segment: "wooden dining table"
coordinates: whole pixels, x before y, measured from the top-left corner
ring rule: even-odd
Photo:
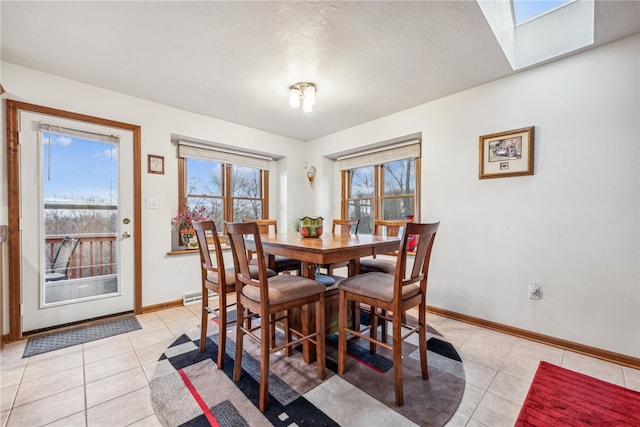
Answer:
[[[304,238],[298,234],[274,233],[261,235],[263,250],[268,259],[268,264],[272,265],[275,256],[282,256],[302,260],[302,275],[311,279],[315,278],[317,266],[343,261],[348,261],[348,277],[359,273],[359,258],[377,254],[395,252],[399,247],[400,241],[399,237],[366,235],[343,235],[325,234],[319,237],[311,238]],[[330,286],[325,294],[325,322],[327,327],[326,331],[328,335],[337,332],[338,308],[338,292],[335,286]],[[315,326],[312,320],[314,316],[313,307],[305,307],[298,312],[292,313],[291,320],[294,325],[301,328],[303,334],[310,333]],[[303,355],[306,362],[315,361],[315,346],[306,343],[303,347]],[[247,240],[247,249],[255,251],[255,243],[251,240]],[[333,276],[339,282],[341,278]]]

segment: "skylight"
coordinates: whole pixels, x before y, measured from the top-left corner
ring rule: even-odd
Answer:
[[[594,43],[595,0],[476,0],[513,70],[519,70],[575,51]]]
[[[573,0],[512,0],[513,13],[515,25],[519,25],[527,21],[543,15],[548,12],[568,3]]]

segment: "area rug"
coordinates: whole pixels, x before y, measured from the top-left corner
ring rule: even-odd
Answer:
[[[455,412],[461,400],[465,385],[464,370],[459,356],[454,347],[433,328],[427,333],[429,380],[422,380],[416,343],[404,342],[403,347],[403,370],[405,405],[399,408],[395,404],[393,374],[390,352],[380,348],[373,356],[368,351],[368,342],[359,339],[349,345],[349,355],[344,376],[337,376],[337,339],[334,335],[327,339],[327,367],[325,380],[317,380],[316,363],[306,364],[299,351],[288,357],[281,353],[271,355],[269,387],[269,405],[264,414],[257,409],[259,390],[259,345],[249,338],[245,338],[241,379],[237,384],[232,381],[234,352],[235,348],[233,328],[229,329],[224,369],[220,371],[215,363],[218,343],[217,325],[212,322],[208,332],[207,345],[205,353],[198,352],[200,329],[195,329],[175,340],[161,356],[151,383],[151,396],[156,416],[164,426],[206,426],[210,425],[231,426],[309,426],[313,425],[334,426],[406,425],[443,426]]]
[[[640,393],[576,372],[542,361],[539,366],[516,422],[516,427],[535,426],[640,426]]]
[[[141,326],[135,316],[131,315],[114,319],[102,321],[98,323],[66,330],[36,336],[29,338],[22,357],[24,358],[88,342],[113,336],[141,329]]]

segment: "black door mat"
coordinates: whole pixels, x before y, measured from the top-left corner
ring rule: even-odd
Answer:
[[[141,326],[135,316],[131,315],[86,326],[82,326],[72,329],[31,337],[26,346],[22,357],[24,358],[76,345],[141,329]]]

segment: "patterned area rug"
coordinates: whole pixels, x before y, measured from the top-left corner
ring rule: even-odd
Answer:
[[[132,315],[85,326],[82,326],[72,329],[31,337],[28,341],[23,354],[23,358],[88,342],[121,334],[133,331],[142,328],[135,316]]]
[[[516,422],[516,427],[535,426],[640,426],[640,393],[576,372],[541,361]]]
[[[216,323],[212,322],[208,332],[206,353],[199,353],[199,330],[194,330],[178,338],[161,356],[151,383],[151,396],[156,415],[164,426],[206,426],[210,425],[233,426],[293,426],[312,425],[335,426],[408,425],[443,426],[456,411],[465,388],[464,370],[457,352],[436,330],[430,328],[427,336],[428,348],[429,380],[421,380],[417,342],[403,344],[403,367],[405,406],[395,406],[391,353],[379,348],[378,354],[370,355],[366,340],[357,340],[349,345],[349,355],[345,375],[341,377],[335,374],[337,366],[337,337],[332,335],[327,341],[327,377],[321,381],[316,378],[316,363],[306,364],[298,351],[290,357],[279,354],[272,355],[269,385],[269,406],[263,415],[258,409],[259,345],[249,338],[245,338],[241,380],[237,383],[232,382],[234,346],[233,328],[229,329],[224,370],[219,370],[215,363],[218,337]]]

